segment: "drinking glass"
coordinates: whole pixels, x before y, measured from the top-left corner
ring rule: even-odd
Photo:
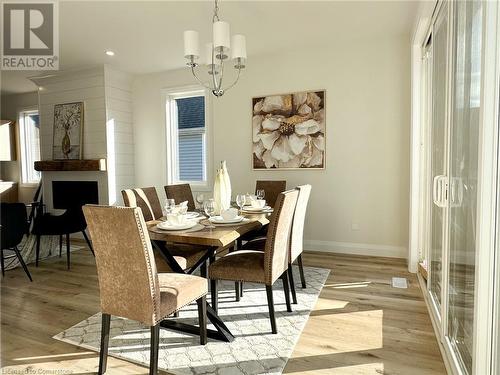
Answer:
[[[203,193],[199,193],[196,197],[196,201],[198,204],[198,209],[203,209],[203,205],[205,198],[204,200],[204,195]]]
[[[265,190],[263,189],[259,189],[256,191],[256,195],[258,199],[264,199],[265,195]]]
[[[246,201],[246,196],[243,194],[238,194],[236,197],[236,203],[240,209],[240,213]]]
[[[172,213],[172,211],[175,206],[175,200],[173,199],[165,199],[165,206],[164,206],[166,214]]]
[[[204,210],[209,219],[216,213],[215,212],[215,207],[214,200],[212,199],[210,199],[204,202]],[[207,226],[207,228],[215,228],[215,226],[210,224],[210,225]],[[210,220],[209,221],[209,223],[211,223]]]

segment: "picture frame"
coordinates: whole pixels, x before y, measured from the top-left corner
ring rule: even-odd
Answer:
[[[53,141],[53,153],[52,151],[53,160],[75,160],[82,159],[83,151],[83,136],[84,114],[84,102],[73,102],[54,105]]]

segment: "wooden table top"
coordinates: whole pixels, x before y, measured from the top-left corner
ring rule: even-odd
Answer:
[[[256,230],[269,223],[269,218],[270,214],[243,214],[244,217],[250,220],[243,223],[239,223],[234,225],[220,226],[213,228],[205,228],[199,231],[190,232],[182,231],[177,232],[173,231],[163,231],[155,228],[160,221],[159,220],[149,221],[147,223],[149,234],[151,240],[171,242],[198,245],[203,245],[217,247],[224,247],[230,245],[242,235],[251,231]],[[203,224],[205,220],[199,221]]]

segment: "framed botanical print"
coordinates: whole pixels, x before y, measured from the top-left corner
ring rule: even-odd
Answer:
[[[53,144],[53,160],[70,159],[82,159],[82,138],[84,115],[84,107],[83,102],[59,104],[54,106]]]
[[[286,94],[257,97],[252,99],[252,147],[253,169],[325,169],[325,137],[326,133],[325,114],[325,90],[318,91],[306,91]]]

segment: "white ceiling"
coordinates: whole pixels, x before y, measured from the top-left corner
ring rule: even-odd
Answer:
[[[212,1],[197,2],[193,1],[60,1],[60,69],[69,69],[97,64],[108,63],[122,70],[134,73],[147,73],[184,67],[182,34],[184,30],[191,29],[200,31],[200,43],[209,42],[213,7]],[[221,18],[231,23],[231,34],[241,33],[246,35],[249,60],[254,56],[291,49],[316,47],[325,48],[340,41],[347,42],[363,38],[377,39],[398,35],[409,35],[417,12],[418,1],[370,1],[226,1],[221,3]],[[3,71],[1,79],[2,94],[32,91],[36,88],[26,77],[40,74],[40,72],[21,72]],[[115,57],[105,56],[104,51],[109,49],[115,52]]]

